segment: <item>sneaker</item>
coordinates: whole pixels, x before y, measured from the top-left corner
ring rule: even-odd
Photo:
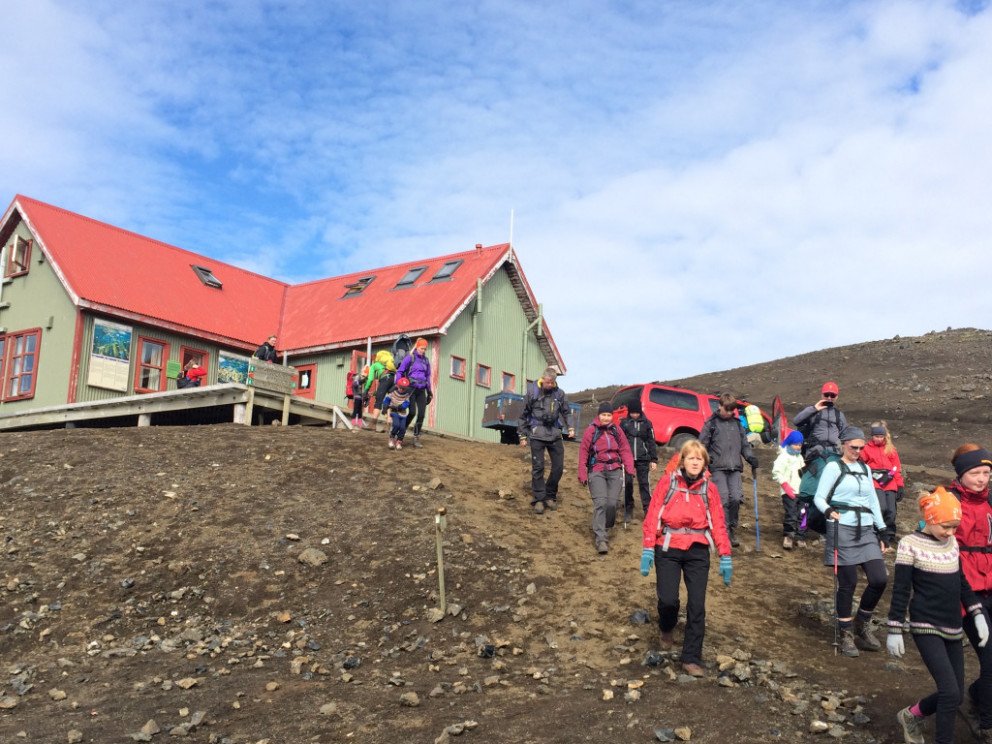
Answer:
[[[705,676],[705,670],[701,665],[689,662],[691,663],[682,663],[682,671],[686,674],[693,677],[700,678]]]
[[[542,501],[538,501],[533,504],[533,509],[534,513],[539,515],[544,513],[545,509],[545,503]]]
[[[395,449],[397,450],[401,450],[402,448],[402,440],[397,440],[395,445]]]
[[[659,646],[661,651],[670,651],[674,645],[673,633],[670,630],[669,632],[661,631],[660,634]]]
[[[795,544],[796,548],[800,549],[804,549],[808,546],[806,540],[802,539],[798,539]]]
[[[422,448],[423,445],[421,444],[419,434],[418,436],[414,436],[413,441],[413,446],[416,448]]]
[[[558,508],[558,504],[556,499],[546,499],[544,503],[547,510],[556,511]]]
[[[915,717],[907,706],[896,714],[896,718],[903,731],[904,741],[908,744],[925,744],[923,732],[923,719]]]
[[[391,437],[390,438],[388,443],[388,447],[391,449],[395,448],[396,444],[396,442],[395,438]]]
[[[794,546],[794,542],[792,537],[787,535],[783,540],[783,549],[788,550],[792,550]]]
[[[600,540],[596,544],[596,549],[598,554],[603,555],[608,554],[609,549],[608,548],[608,542]]]
[[[841,655],[853,658],[861,655],[856,644],[853,630],[849,628],[840,631],[839,648]]]

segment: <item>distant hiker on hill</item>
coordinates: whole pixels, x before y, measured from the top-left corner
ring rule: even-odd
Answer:
[[[800,471],[804,465],[801,449],[803,435],[797,431],[791,431],[783,442],[780,451],[772,467],[772,477],[780,486],[782,493],[783,515],[783,549],[792,550],[794,546],[806,547],[806,515],[807,505],[798,499],[801,479]]]
[[[964,576],[970,586],[978,595],[986,615],[992,610],[992,506],[989,502],[989,482],[992,475],[992,453],[973,443],[961,445],[954,453],[951,461],[957,476],[948,489],[957,496],[961,505],[961,522],[955,537],[961,550],[960,561]],[[968,720],[979,741],[992,742],[992,643],[982,644],[975,618],[970,615],[963,617],[963,627],[970,643],[978,655],[980,670],[978,678],[969,685],[965,708]]]
[[[752,478],[756,478],[759,462],[744,431],[737,420],[737,405],[735,397],[727,392],[719,398],[719,406],[714,414],[704,422],[699,440],[707,450],[712,478],[721,494],[731,545],[736,548],[740,544],[735,535],[740,505],[743,500],[742,477],[742,458],[751,465]]]
[[[612,406],[608,401],[600,404],[597,417],[585,430],[579,449],[578,462],[578,480],[583,485],[588,484],[593,503],[592,528],[596,550],[600,554],[608,553],[608,531],[614,526],[619,497],[624,485],[624,473],[634,470],[634,463],[627,438],[613,422]]]
[[[794,427],[804,435],[804,455],[808,464],[814,457],[820,457],[829,452],[840,453],[840,434],[847,426],[846,416],[835,406],[840,390],[835,382],[829,381],[822,386],[821,399],[814,404],[803,409],[794,417]]]
[[[546,508],[553,510],[557,509],[557,493],[564,466],[564,447],[562,437],[562,427],[566,428],[570,439],[575,433],[571,421],[571,410],[564,392],[557,385],[557,372],[549,366],[543,373],[534,390],[528,389],[519,421],[518,430],[521,448],[530,445],[532,472],[532,508],[536,514],[543,514]],[[546,482],[544,475],[546,450],[550,459],[550,470]]]
[[[397,380],[395,385],[388,391],[383,400],[383,407],[389,414],[392,422],[388,446],[392,449],[401,450],[407,428],[409,417],[410,401],[412,390],[409,380],[401,377]]]
[[[962,516],[960,503],[952,493],[939,486],[933,493],[923,493],[918,502],[925,526],[899,540],[894,572],[895,576],[888,622],[887,648],[890,654],[898,658],[906,653],[902,630],[909,629],[924,663],[937,685],[937,691],[898,712],[896,717],[903,730],[905,742],[923,742],[923,718],[936,714],[935,744],[953,744],[957,709],[963,699],[964,679],[962,608],[975,628],[980,653],[988,643],[989,629],[980,601],[961,572],[959,547],[954,535]]]
[[[832,460],[824,466],[813,503],[827,519],[824,565],[833,568],[837,583],[835,602],[841,654],[851,657],[859,656],[858,646],[867,651],[879,651],[881,646],[871,626],[872,615],[887,585],[887,572],[882,553],[886,546],[876,537],[876,530],[880,533],[885,527],[869,469],[860,460],[860,454],[865,444],[864,434],[860,428],[849,426],[840,434],[841,460]],[[869,583],[862,593],[856,619],[852,614],[853,598],[858,580],[857,571],[861,567]]]
[[[432,381],[431,365],[426,355],[428,344],[427,340],[423,338],[417,338],[412,353],[404,358],[397,369],[397,377],[405,377],[409,380],[412,391],[410,416],[416,418],[413,429],[413,445],[418,448],[422,446],[420,442],[420,436],[427,409],[433,398],[431,387]]]
[[[628,415],[620,423],[620,427],[626,436],[632,452],[643,513],[647,513],[651,497],[650,472],[657,469],[658,456],[654,430],[650,421],[643,417],[642,405],[639,398],[628,403]],[[635,472],[627,471],[625,475],[624,494],[624,526],[633,521],[633,493]]]
[[[871,438],[861,453],[861,460],[867,464],[871,470],[883,517],[886,527],[882,535],[883,541],[890,547],[895,544],[897,503],[902,500],[904,492],[904,483],[900,459],[885,421],[876,421],[871,424],[870,431]]]
[[[255,352],[254,356],[262,361],[269,362],[275,362],[277,359],[277,355],[275,347],[277,339],[276,335],[274,334],[269,336],[267,340],[260,345]]]
[[[678,622],[680,585],[684,577],[687,597],[686,618],[681,658],[683,672],[695,677],[704,677],[702,654],[705,626],[705,604],[711,549],[720,554],[719,571],[726,586],[731,583],[732,573],[731,545],[725,524],[718,487],[707,476],[708,454],[699,441],[691,440],[682,445],[679,455],[679,467],[673,474],[663,476],[656,487],[644,523],[640,572],[646,577],[655,564],[661,651],[669,651],[674,643],[673,632]]]

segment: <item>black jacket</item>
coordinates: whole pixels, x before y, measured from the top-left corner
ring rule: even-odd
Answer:
[[[552,442],[562,438],[562,427],[571,428],[571,411],[564,392],[557,386],[548,391],[538,386],[536,393],[528,392],[525,397],[523,410],[518,423],[518,433],[520,437],[537,441]]]
[[[277,360],[277,354],[275,348],[267,342],[265,342],[256,350],[255,355],[259,360],[273,362]]]
[[[626,417],[620,423],[620,427],[627,438],[635,461],[643,461],[658,462],[657,447],[653,427],[650,421],[642,415],[637,419]]]
[[[714,413],[704,424],[699,439],[708,452],[710,459],[709,470],[718,470],[739,471],[743,470],[741,459],[745,460],[753,467],[758,467],[758,459],[754,454],[745,432],[736,417],[725,419]]]

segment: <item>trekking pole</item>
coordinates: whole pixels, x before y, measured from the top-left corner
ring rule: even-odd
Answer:
[[[834,535],[833,564],[833,573],[834,637],[834,652],[836,656],[839,648],[839,618],[836,607],[837,597],[839,588],[838,583],[838,570],[839,554],[838,550],[839,532],[839,518],[834,521],[833,531]]]
[[[756,473],[753,476],[753,493],[754,505],[755,527],[756,536],[755,543],[755,551],[760,552],[760,530],[757,477]]]
[[[439,507],[435,516],[435,526],[439,589],[439,608],[443,617],[447,610],[446,603],[443,552],[443,541],[442,534],[446,527],[446,509],[443,507]]]

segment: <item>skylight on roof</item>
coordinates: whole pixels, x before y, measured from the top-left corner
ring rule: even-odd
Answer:
[[[375,279],[375,275],[371,275],[369,276],[363,277],[352,283],[345,285],[347,291],[341,298],[356,296],[362,293],[365,288]]]
[[[194,265],[190,265],[194,272],[203,284],[209,287],[220,289],[222,288],[222,283],[213,273],[211,269],[202,266]]]
[[[396,288],[412,286],[417,280],[426,270],[427,266],[423,266],[409,269],[396,285]]]
[[[463,262],[463,260],[459,259],[445,262],[441,268],[437,272],[430,281],[433,282],[444,280],[450,278],[456,270]]]

